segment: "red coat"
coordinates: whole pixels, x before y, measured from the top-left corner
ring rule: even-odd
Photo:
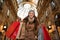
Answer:
[[[9,38],[15,39],[17,35],[20,23],[21,22],[16,21],[12,23],[9,27],[6,32],[6,36]]]

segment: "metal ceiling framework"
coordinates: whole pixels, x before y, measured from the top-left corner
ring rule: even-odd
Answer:
[[[37,7],[38,13],[38,17],[40,21],[42,16],[43,18],[44,13],[49,7],[49,5],[50,7],[51,5],[49,4],[53,1],[51,0],[39,0],[38,3]],[[56,7],[55,5],[56,8],[52,11],[51,12],[53,13],[49,13],[54,15],[58,10],[59,12],[60,6],[58,5],[60,5],[59,1],[60,2],[59,0],[52,0],[56,3]],[[50,8],[51,8],[51,9],[52,10],[52,9],[53,8],[51,7]]]

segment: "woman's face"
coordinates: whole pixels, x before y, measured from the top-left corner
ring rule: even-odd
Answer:
[[[34,12],[30,12],[29,15],[30,18],[33,18],[34,16]]]

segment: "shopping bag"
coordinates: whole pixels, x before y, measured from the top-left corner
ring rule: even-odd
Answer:
[[[43,32],[44,38],[44,40],[51,40],[51,39],[47,30],[46,31],[46,26],[44,25],[42,25]]]
[[[16,39],[17,34],[19,29],[19,26],[18,26],[10,37],[12,39]]]
[[[38,40],[44,40],[43,31],[41,26],[38,31]]]
[[[20,23],[21,22],[16,21],[12,23],[9,27],[6,32],[6,37],[10,38],[12,34],[13,34],[17,27],[19,27]]]

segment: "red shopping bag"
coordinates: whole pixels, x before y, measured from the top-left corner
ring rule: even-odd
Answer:
[[[44,25],[42,25],[43,32],[44,36],[44,40],[51,40],[51,39],[47,30],[46,31],[46,26]]]
[[[12,38],[10,39],[16,39],[17,34],[19,29],[19,26],[18,26],[10,37]]]
[[[9,38],[10,38],[12,34],[13,34],[15,30],[18,30],[15,28],[18,28],[20,24],[20,22],[16,21],[14,22],[13,22],[7,30],[6,32],[6,36]]]

